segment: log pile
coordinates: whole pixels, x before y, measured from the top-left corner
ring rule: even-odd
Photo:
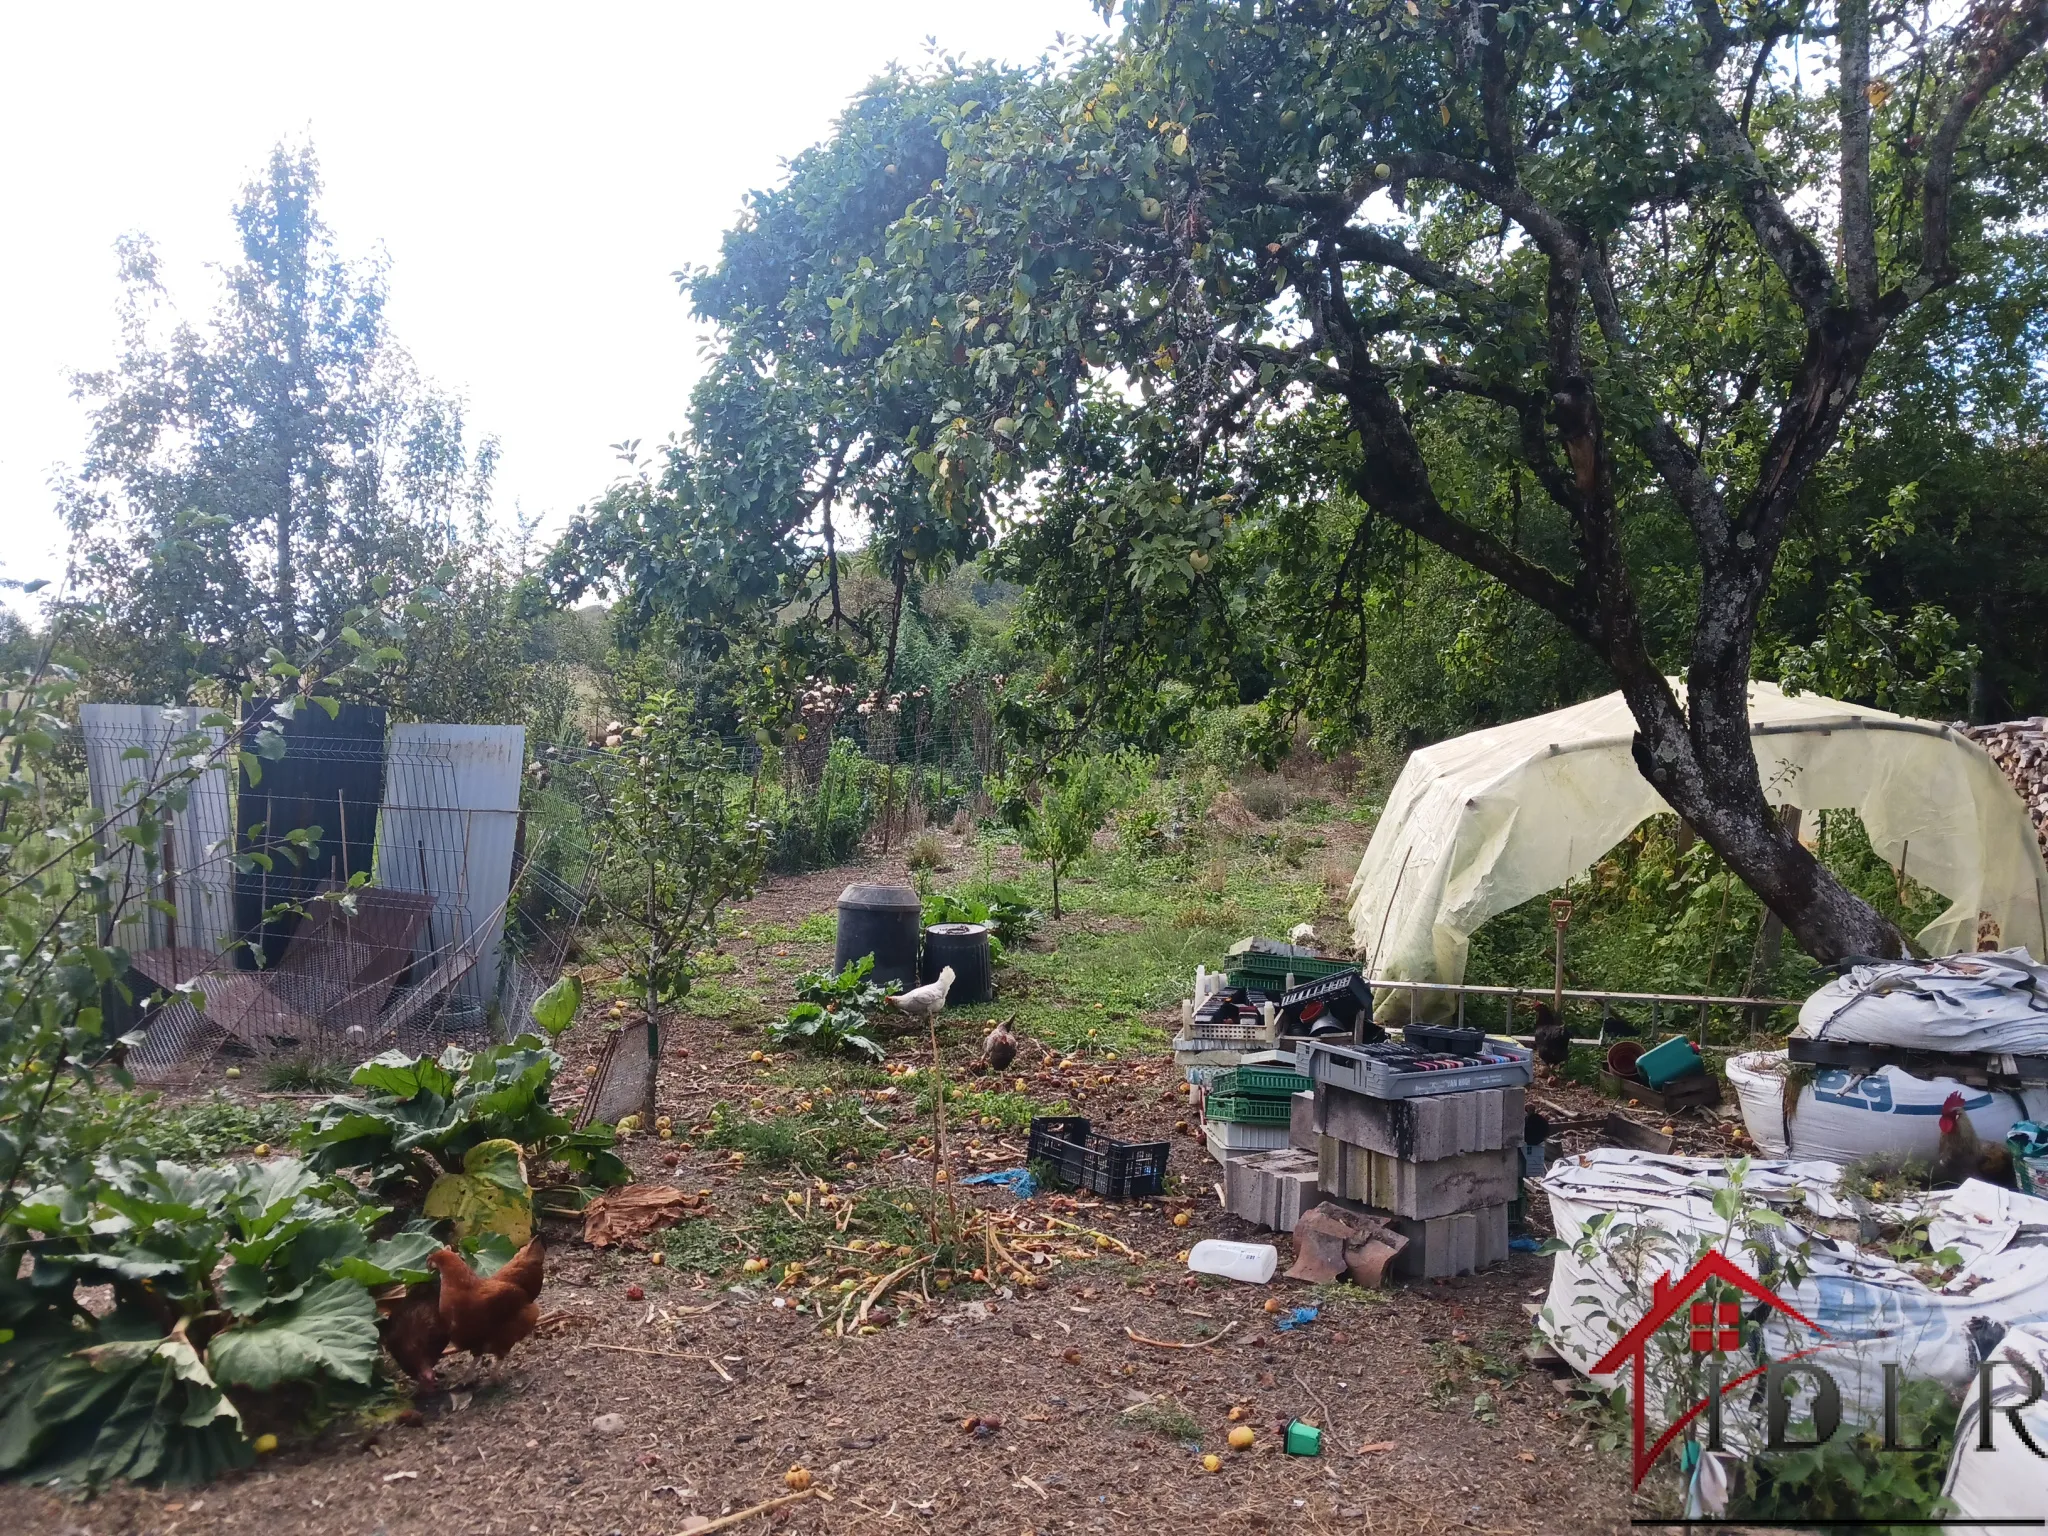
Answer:
[[[2048,717],[2040,717],[1989,725],[1962,727],[1964,734],[1983,747],[2015,787],[2027,805],[2044,853],[2048,856]]]

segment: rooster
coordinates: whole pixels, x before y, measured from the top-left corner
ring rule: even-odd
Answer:
[[[1569,1059],[1571,1044],[1568,1030],[1548,1004],[1538,1001],[1534,1006],[1536,1020],[1533,1031],[1534,1053],[1538,1060],[1553,1068],[1562,1067]]]
[[[448,1330],[448,1343],[475,1355],[504,1358],[515,1345],[532,1333],[539,1319],[537,1299],[543,1284],[544,1246],[535,1238],[491,1276],[481,1277],[452,1249],[441,1249],[427,1260],[440,1276],[439,1312]]]
[[[919,1025],[930,1026],[938,1014],[945,1006],[946,999],[957,974],[948,966],[943,968],[935,981],[903,993],[883,998],[884,1005],[909,1016]]]
[[[2008,1187],[2013,1186],[2013,1170],[2010,1151],[2001,1143],[1986,1144],[1979,1138],[1964,1110],[1965,1099],[1961,1092],[1951,1092],[1943,1103],[1939,1122],[1939,1142],[1932,1173],[1932,1183],[1936,1188],[1953,1187],[1973,1178]]]

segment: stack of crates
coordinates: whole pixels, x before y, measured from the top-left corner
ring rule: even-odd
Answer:
[[[1292,1097],[1312,1087],[1308,1079],[1301,1076],[1280,1052],[1265,1052],[1216,1073],[1208,1083],[1204,1106],[1205,1133],[1212,1157],[1227,1163],[1233,1155],[1282,1149],[1288,1145]]]
[[[1355,961],[1323,956],[1310,948],[1250,937],[1232,945],[1227,954],[1229,984],[1277,996],[1297,984],[1356,968]]]
[[[1296,1141],[1313,1141],[1320,1193],[1389,1217],[1409,1241],[1393,1272],[1412,1279],[1465,1274],[1507,1258],[1510,1204],[1520,1195],[1525,1087],[1531,1076],[1529,1053],[1508,1042],[1418,1027],[1380,1049],[1304,1041],[1296,1054],[1299,1072],[1312,1081],[1312,1100]]]

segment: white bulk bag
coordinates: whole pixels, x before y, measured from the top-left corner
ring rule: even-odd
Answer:
[[[1919,1078],[1894,1065],[1866,1075],[1835,1068],[1819,1068],[1801,1089],[1788,1127],[1783,1107],[1785,1079],[1790,1068],[1785,1051],[1751,1053],[1730,1059],[1726,1074],[1737,1095],[1746,1126],[1760,1152],[1768,1156],[1847,1163],[1881,1152],[1933,1162],[1939,1148],[1939,1116],[1950,1093],[1962,1093],[1966,1116],[1981,1142],[2001,1144],[2013,1124],[2048,1112],[2048,1090],[2030,1089],[2024,1093],[1975,1087],[1945,1077]]]

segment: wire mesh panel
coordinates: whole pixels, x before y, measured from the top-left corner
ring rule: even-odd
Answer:
[[[138,993],[189,989],[149,1009],[144,1043],[130,1060],[140,1076],[162,1080],[218,1052],[352,1062],[389,1047],[428,1051],[449,1037],[482,1038],[500,993],[535,993],[553,978],[568,944],[565,929],[537,948],[516,978],[501,960],[519,825],[523,731],[519,727],[404,725],[385,733],[382,711],[344,709],[338,721],[313,710],[310,727],[287,723],[284,754],[238,784],[231,804],[225,770],[209,771],[174,829],[173,856],[144,896],[170,907],[168,913],[137,899],[123,939],[132,955]],[[117,813],[133,749],[169,739],[161,710],[104,714],[94,705],[87,750],[96,802]],[[282,842],[293,829],[307,834],[296,846]]]

